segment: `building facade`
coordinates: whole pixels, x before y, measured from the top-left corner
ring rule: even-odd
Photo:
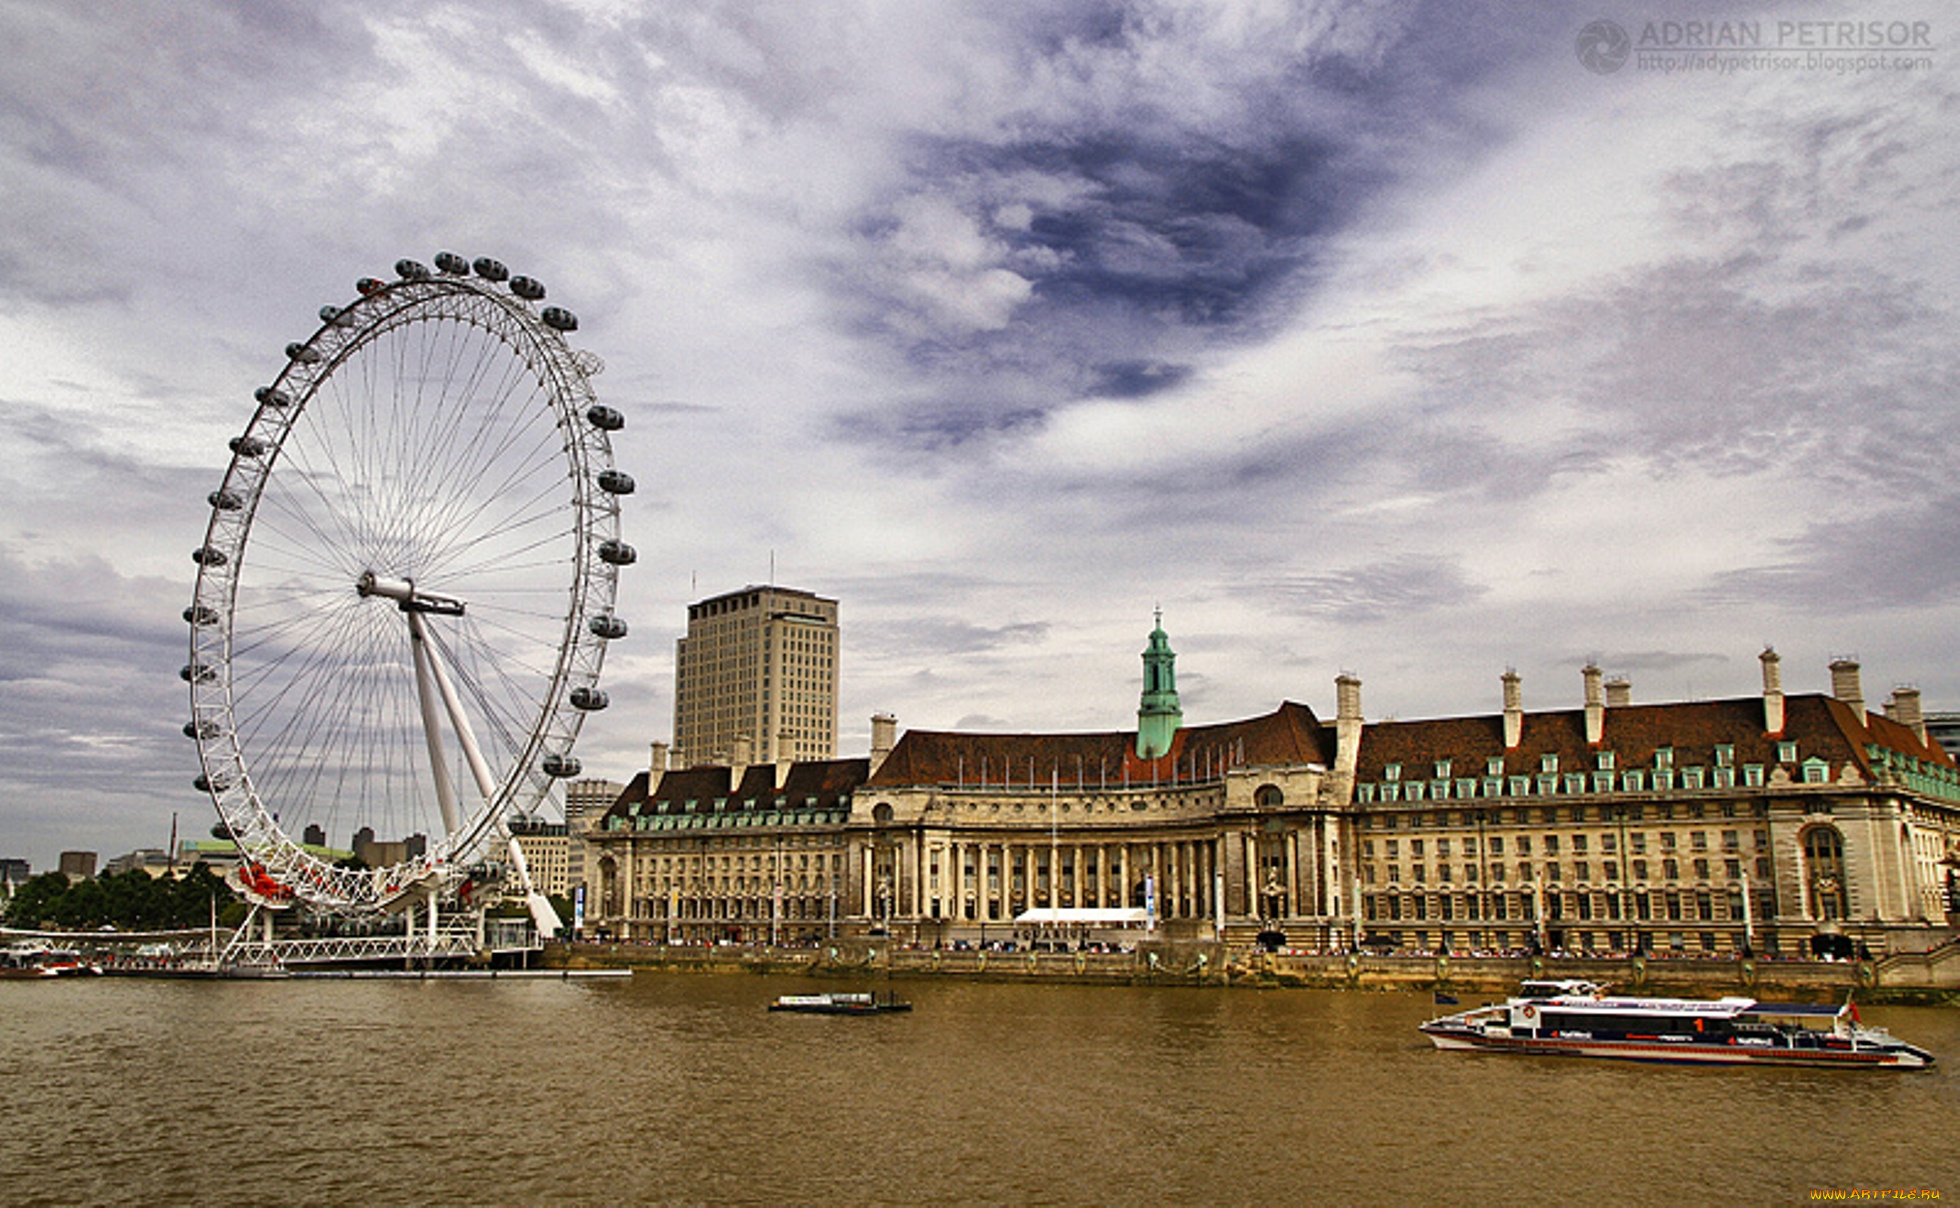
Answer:
[[[751,586],[689,605],[687,633],[676,642],[674,743],[685,763],[747,765],[750,761],[813,760],[832,758],[836,744],[839,635],[837,601],[799,590],[773,586]]]
[[[1761,694],[1725,700],[1634,705],[1629,684],[1583,669],[1580,708],[1527,712],[1520,678],[1504,674],[1498,713],[1417,721],[1364,722],[1359,679],[1341,675],[1331,724],[1296,702],[1242,722],[1176,727],[1162,750],[1149,722],[1176,706],[1161,627],[1146,648],[1145,704],[1137,731],[1072,734],[909,731],[894,742],[890,717],[875,718],[872,758],[690,768],[637,777],[589,834],[599,885],[590,923],[633,939],[758,939],[882,933],[922,943],[1006,938],[1026,909],[1144,908],[1157,935],[1245,943],[1277,931],[1293,946],[1328,950],[1781,953],[1863,945],[1873,951],[1925,949],[1953,936],[1960,875],[1960,765],[1927,734],[1915,691],[1901,688],[1883,712],[1867,712],[1855,663],[1832,664],[1832,694],[1784,694],[1778,657],[1765,650]]]

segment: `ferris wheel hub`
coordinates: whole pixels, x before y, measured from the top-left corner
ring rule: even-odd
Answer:
[[[418,591],[410,580],[378,575],[372,571],[367,571],[357,578],[356,592],[363,597],[378,597],[396,601],[402,611],[460,616],[466,611],[462,600]]]

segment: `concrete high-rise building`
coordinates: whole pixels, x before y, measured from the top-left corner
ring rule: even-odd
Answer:
[[[772,762],[831,758],[834,754],[837,727],[839,630],[837,601],[800,590],[773,586],[751,586],[691,604],[686,635],[677,641],[674,741],[687,764]]]

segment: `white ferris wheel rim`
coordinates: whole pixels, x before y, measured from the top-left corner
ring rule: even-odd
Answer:
[[[460,882],[504,832],[506,815],[534,815],[556,781],[580,771],[571,751],[585,714],[607,704],[597,684],[606,646],[626,631],[613,612],[617,569],[634,558],[618,535],[618,500],[633,484],[614,469],[609,436],[624,420],[596,400],[589,379],[598,362],[563,339],[577,321],[558,307],[534,308],[544,289],[483,259],[472,276],[462,258],[444,254],[439,274],[404,260],[394,281],[363,280],[350,306],[323,308],[320,328],[294,345],[233,448],[201,547],[191,609],[190,725],[203,771],[198,780],[242,852],[247,890],[270,906],[297,901],[348,913],[384,908],[404,892]],[[452,826],[433,827],[423,792],[414,787],[403,682],[407,629],[359,584],[376,576],[423,579],[417,590],[458,593],[435,644],[489,730],[492,793],[461,792],[468,805]],[[301,826],[370,818],[434,829],[421,853],[370,869],[344,869],[295,837]],[[434,775],[425,751],[420,774]]]

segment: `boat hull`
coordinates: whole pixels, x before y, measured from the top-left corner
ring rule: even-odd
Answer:
[[[1930,1066],[1931,1058],[1907,1045],[1884,1048],[1789,1048],[1734,1044],[1501,1036],[1424,1026],[1423,1030],[1438,1049],[1546,1056],[1572,1056],[1678,1064],[1803,1066],[1808,1067],[1916,1069]]]

